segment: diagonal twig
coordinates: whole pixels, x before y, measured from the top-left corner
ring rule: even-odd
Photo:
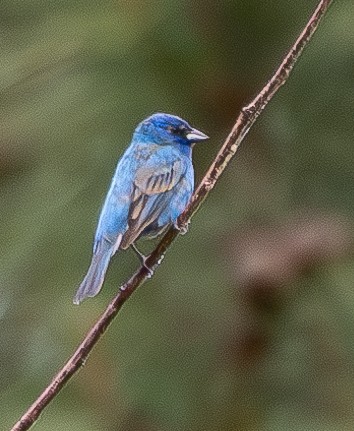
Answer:
[[[194,193],[191,201],[185,211],[178,219],[178,224],[182,227],[186,226],[215,185],[221,175],[235,154],[244,138],[260,114],[281,86],[285,84],[298,58],[314,33],[333,0],[321,0],[305,27],[272,77],[251,103],[243,108],[236,120],[235,124],[201,182]],[[89,354],[120,310],[125,302],[139,286],[143,284],[150,275],[146,267],[140,267],[125,284],[121,286],[118,293],[85,337],[77,349],[47,387],[14,426],[11,431],[25,431],[31,427],[48,404],[85,362]],[[155,268],[159,265],[166,251],[177,236],[179,232],[176,228],[170,228],[146,261],[148,267]]]

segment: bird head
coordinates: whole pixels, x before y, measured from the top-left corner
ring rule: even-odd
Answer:
[[[154,143],[160,145],[172,145],[177,144],[188,145],[190,146],[200,141],[208,139],[207,135],[191,126],[184,120],[177,116],[164,113],[155,113],[141,122],[137,127],[135,131],[135,135],[138,135],[140,141],[143,141],[147,143]]]

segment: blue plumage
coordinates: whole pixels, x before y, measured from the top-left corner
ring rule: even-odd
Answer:
[[[154,237],[160,234],[169,226],[176,223],[178,216],[182,213],[189,201],[194,187],[194,172],[192,162],[192,145],[208,138],[205,134],[193,128],[184,120],[176,116],[161,113],[157,113],[149,117],[138,125],[133,135],[132,142],[119,161],[109,190],[100,215],[95,237],[91,264],[85,277],[78,290],[73,303],[78,304],[87,297],[93,297],[100,291],[111,258],[118,249],[126,249],[142,237]]]

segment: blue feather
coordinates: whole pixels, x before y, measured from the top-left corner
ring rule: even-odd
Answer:
[[[208,138],[205,134],[191,127],[185,120],[173,115],[158,113],[147,118],[138,125],[133,135],[132,142],[119,161],[103,206],[99,219],[94,242],[92,259],[88,272],[80,286],[74,299],[74,303],[78,304],[87,297],[95,296],[101,289],[111,257],[120,249],[126,249],[142,237],[153,237],[160,234],[169,226],[176,223],[178,216],[182,213],[189,201],[193,192],[194,184],[194,173],[192,161],[192,146],[197,142]]]

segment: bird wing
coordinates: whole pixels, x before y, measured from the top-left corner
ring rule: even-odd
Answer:
[[[158,159],[157,157],[151,157],[147,162],[137,170],[135,177],[132,204],[131,202],[128,218],[128,228],[123,237],[120,247],[124,249],[134,242],[145,228],[151,223],[156,220],[169,204],[169,191],[173,189],[181,180],[185,172],[185,167],[181,158],[174,158],[172,163],[165,160]]]
[[[172,189],[179,181],[184,172],[182,160],[180,159],[176,159],[170,164],[165,163],[157,167],[150,163],[146,166],[142,166],[136,173],[135,185],[139,191],[147,195],[153,195],[159,193],[163,193]]]

